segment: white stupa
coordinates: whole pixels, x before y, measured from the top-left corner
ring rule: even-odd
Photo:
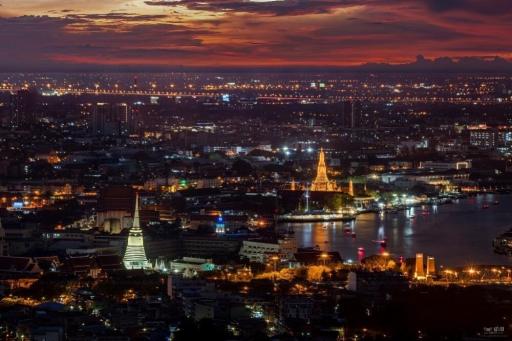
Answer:
[[[146,256],[144,247],[143,238],[143,234],[142,230],[140,226],[139,203],[139,197],[137,193],[136,200],[135,209],[132,227],[129,232],[129,235],[126,250],[123,258],[123,262],[126,269],[130,270],[135,269],[148,269],[152,267]]]

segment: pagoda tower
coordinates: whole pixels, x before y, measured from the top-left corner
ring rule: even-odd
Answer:
[[[319,159],[317,167],[317,173],[316,177],[312,183],[311,187],[311,191],[336,191],[337,189],[335,182],[329,180],[327,174],[327,170],[325,162],[325,155],[322,147],[319,154]]]
[[[354,195],[355,197],[354,187],[352,179],[350,179],[349,182],[348,190],[348,194],[353,197]]]
[[[151,267],[151,265],[148,260],[146,256],[143,241],[143,233],[140,224],[139,201],[139,197],[137,193],[136,199],[133,223],[129,233],[127,245],[123,260],[125,268],[130,270],[135,269],[147,269]]]

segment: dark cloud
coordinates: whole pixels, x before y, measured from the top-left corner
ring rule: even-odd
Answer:
[[[147,0],[146,4],[166,6],[167,11],[150,11],[164,14],[150,15],[132,8],[121,11],[86,14],[79,9],[62,10],[50,16],[38,16],[0,17],[0,67],[6,69],[34,67],[43,68],[59,68],[86,65],[104,66],[175,65],[337,65],[370,62],[401,62],[410,60],[422,53],[430,57],[476,55],[492,55],[511,56],[508,36],[512,29],[512,21],[507,18],[512,1],[492,0],[485,1],[467,0],[292,0],[257,2],[242,0],[185,0],[177,1]],[[211,12],[212,15],[198,16],[175,6]],[[306,14],[323,14],[319,16],[310,16]],[[336,11],[346,7],[348,11]]]
[[[74,15],[61,18],[42,16],[27,16],[8,18],[0,18],[0,61],[3,69],[15,68],[59,66],[63,61],[86,60],[99,64],[106,62],[117,61],[124,64],[123,58],[133,59],[156,58],[166,59],[181,58],[187,53],[194,54],[193,50],[201,47],[201,39],[197,38],[199,34],[206,35],[210,32],[181,25],[169,23],[152,23],[149,17],[149,22],[132,24],[125,27],[111,26],[112,23],[99,24],[96,20],[100,18],[131,20],[135,16],[126,14],[116,15],[109,14],[100,16],[90,15]],[[138,16],[139,20],[147,16]]]
[[[66,17],[74,19],[97,20],[105,20],[126,21],[148,21],[167,18],[167,15],[161,14],[163,15],[143,15],[131,13],[114,12],[116,13],[94,14],[67,14]]]
[[[433,12],[446,12],[453,11],[470,12],[488,15],[502,15],[511,14],[512,10],[512,0],[280,0],[257,2],[259,1],[240,0],[148,0],[144,2],[151,6],[167,6],[171,7],[184,6],[190,9],[217,12],[236,12],[255,13],[279,16],[290,15],[303,15],[310,14],[329,13],[336,9],[354,6],[361,6],[365,5],[375,7],[383,7],[401,5],[424,7]]]
[[[186,6],[188,9],[217,12],[238,12],[255,13],[280,16],[289,15],[300,15],[311,14],[328,13],[337,8],[360,4],[363,2],[352,0],[280,0],[262,2],[242,0],[223,0],[207,1],[185,0],[149,0],[144,3],[154,6],[169,6],[173,7],[180,6]]]
[[[512,12],[512,0],[423,0],[427,5],[430,10],[437,12],[459,11],[468,12],[472,12],[487,15],[510,15]]]
[[[420,42],[425,40],[438,41],[443,41],[467,38],[470,34],[460,32],[438,25],[426,22],[417,21],[397,20],[370,21],[358,18],[352,18],[348,21],[336,21],[326,24],[321,28],[314,31],[314,37],[343,36],[357,36],[364,40],[365,37],[376,37],[380,36],[387,39],[397,36],[401,41],[406,37],[411,41]],[[395,38],[390,40],[394,42]]]

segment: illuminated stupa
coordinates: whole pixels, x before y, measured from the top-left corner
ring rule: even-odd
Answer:
[[[337,186],[335,182],[329,180],[327,174],[327,170],[325,162],[325,155],[323,149],[320,149],[318,165],[317,166],[317,173],[316,177],[312,183],[311,187],[311,191],[336,191],[338,190]]]
[[[348,194],[353,197],[354,196],[355,196],[354,188],[353,183],[353,182],[350,178],[349,183],[348,190]]]
[[[137,193],[136,200],[135,209],[132,227],[129,232],[128,240],[126,250],[123,259],[123,261],[125,268],[130,270],[135,269],[147,269],[151,267],[151,265],[146,257],[143,240],[143,233],[140,224],[139,201],[139,197]]]

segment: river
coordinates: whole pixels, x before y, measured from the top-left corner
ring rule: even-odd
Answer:
[[[345,260],[357,261],[362,255],[358,248],[363,248],[366,256],[383,252],[383,248],[377,241],[385,239],[387,243],[385,251],[396,257],[412,258],[417,253],[435,257],[437,265],[449,266],[486,265],[512,265],[512,258],[495,254],[492,247],[492,239],[512,227],[512,195],[485,194],[458,200],[451,204],[417,207],[395,213],[377,214],[371,213],[358,215],[356,221],[349,223],[291,223],[281,224],[280,228],[292,228],[299,247],[318,246],[321,250],[338,251]],[[351,229],[357,234],[355,238],[344,230]],[[489,208],[483,209],[483,204],[488,204]],[[499,201],[499,205],[493,205],[494,201]]]

